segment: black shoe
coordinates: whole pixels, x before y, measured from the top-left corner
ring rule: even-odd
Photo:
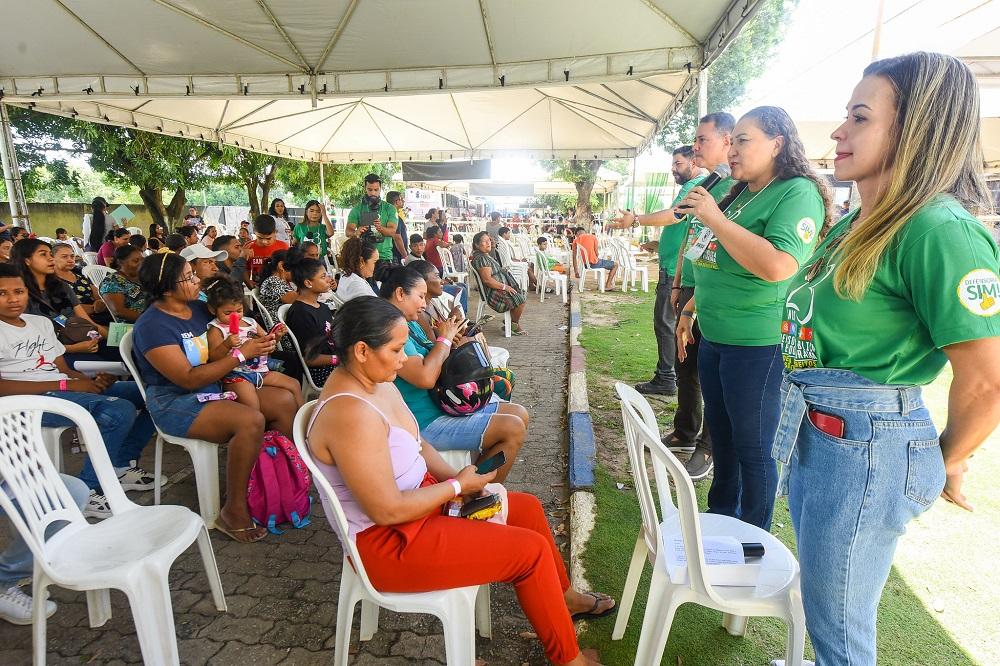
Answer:
[[[712,472],[714,465],[712,459],[711,451],[701,447],[696,447],[689,460],[685,463],[685,467],[692,481],[698,481],[704,479]]]
[[[635,390],[644,395],[655,395],[674,396],[678,394],[676,383],[658,383],[654,381],[650,381],[634,385]]]
[[[679,439],[672,433],[671,433],[660,439],[661,441],[667,448],[669,450],[676,453],[693,453],[695,450],[695,444],[685,442]]]

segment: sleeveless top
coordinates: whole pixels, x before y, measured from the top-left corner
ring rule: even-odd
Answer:
[[[388,445],[395,481],[400,491],[415,489],[419,487],[427,473],[426,463],[420,454],[421,448],[420,441],[404,428],[392,425],[384,413],[366,398],[352,393],[342,392],[333,395],[323,400],[315,407],[306,432],[307,438],[320,412],[327,403],[338,397],[350,397],[365,403],[382,418],[388,429]],[[375,524],[365,513],[348,488],[337,466],[325,463],[313,457],[315,464],[327,479],[339,500],[349,526],[348,537],[352,539],[359,533]],[[331,515],[327,506],[328,501],[321,493],[324,509]],[[413,425],[417,425],[415,417]]]

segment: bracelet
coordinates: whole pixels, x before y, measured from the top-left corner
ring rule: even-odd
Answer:
[[[436,337],[436,342],[443,344],[448,348],[452,348],[453,344],[452,340],[448,339],[443,336]]]
[[[681,311],[680,316],[689,317],[693,319],[695,318],[696,314],[694,311],[690,311],[685,310]]]
[[[449,478],[446,482],[451,484],[454,490],[454,497],[458,497],[462,495],[462,487],[459,481],[453,478]]]
[[[671,290],[682,290],[682,287],[678,286],[673,286],[672,285]]]
[[[233,348],[231,352],[231,356],[237,359],[242,363],[246,363],[246,358],[242,352],[237,348]]]
[[[60,379],[59,382],[59,390],[60,392],[64,392],[68,391],[68,380],[66,379]]]

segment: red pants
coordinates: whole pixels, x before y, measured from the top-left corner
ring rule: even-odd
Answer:
[[[570,584],[560,553],[553,539],[540,502],[533,495],[510,492],[507,525],[434,515],[424,519],[416,532],[410,523],[405,533],[394,526],[373,526],[356,535],[356,544],[371,582],[381,592],[421,592],[499,582],[513,583],[521,606],[543,644],[547,657],[556,664],[565,664],[580,655],[575,630],[563,596]]]

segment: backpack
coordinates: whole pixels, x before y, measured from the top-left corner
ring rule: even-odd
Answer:
[[[467,416],[485,407],[492,399],[494,370],[481,343],[476,340],[461,346],[453,351],[443,364],[436,386],[429,391],[432,400],[447,416]]]
[[[311,481],[310,475],[295,446],[288,438],[276,431],[267,431],[264,435],[262,448],[249,479],[247,500],[250,514],[256,524],[264,526],[273,534],[283,534],[275,525],[290,522],[295,529],[308,526],[312,500],[310,493]]]

